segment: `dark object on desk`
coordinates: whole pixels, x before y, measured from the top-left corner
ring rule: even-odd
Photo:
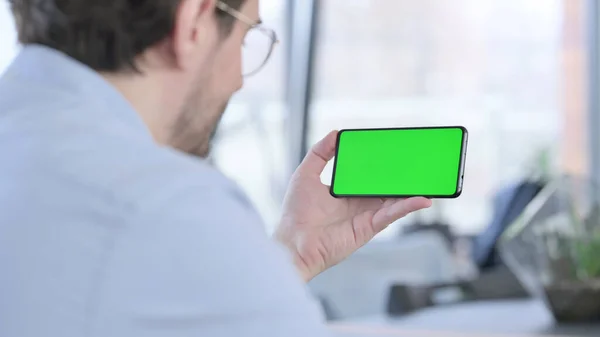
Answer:
[[[558,322],[600,322],[600,286],[595,289],[588,286],[582,285],[574,285],[564,284],[562,285],[550,286],[545,289],[548,305],[553,315]]]
[[[434,294],[445,291],[449,294],[446,299],[445,304],[449,302],[454,303],[463,301],[472,297],[472,290],[468,283],[455,283],[453,284],[442,284],[434,286],[422,286],[394,285],[390,291],[387,311],[389,315],[398,316],[407,314],[436,305],[436,299]]]
[[[389,315],[395,316],[407,314],[422,309],[435,306],[477,301],[515,299],[521,299],[530,297],[529,295],[514,275],[505,265],[500,265],[483,273],[475,280],[433,285],[427,285],[419,286],[398,284],[393,286],[390,290],[388,301],[387,311]]]
[[[388,314],[393,315],[399,315],[435,305],[446,304],[435,299],[438,295],[454,293],[455,297],[452,303],[482,300],[526,298],[530,296],[513,273],[500,259],[497,249],[498,241],[504,232],[543,188],[544,184],[540,182],[526,180],[500,190],[494,199],[494,214],[488,227],[478,236],[473,239],[472,257],[480,273],[477,279],[452,283],[420,286],[402,285],[396,285],[391,288],[388,300]]]

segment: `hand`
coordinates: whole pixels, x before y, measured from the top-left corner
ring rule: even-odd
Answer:
[[[431,201],[425,198],[395,199],[359,198],[337,199],[330,195],[329,187],[322,184],[320,176],[326,165],[335,155],[337,132],[333,131],[312,148],[292,177],[288,191],[285,198],[281,223],[274,237],[288,247],[294,255],[295,262],[305,281],[309,281],[318,274],[340,262],[368,242],[376,235],[395,221],[411,213],[431,206]]]

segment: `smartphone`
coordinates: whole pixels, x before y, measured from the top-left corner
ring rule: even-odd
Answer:
[[[421,196],[431,198],[458,198],[462,192],[468,136],[467,128],[460,126],[391,128],[381,129],[349,129],[339,131],[330,192],[333,197],[358,197],[399,198]]]

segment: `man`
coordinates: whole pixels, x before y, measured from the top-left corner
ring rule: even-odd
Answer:
[[[187,336],[325,336],[320,314],[302,283],[348,256],[396,219],[431,205],[429,200],[421,198],[402,200],[339,200],[331,198],[318,177],[334,153],[335,131],[313,147],[291,181],[279,230],[273,240],[267,238],[257,215],[237,188],[201,159],[209,153],[210,139],[231,95],[242,86],[241,51],[245,36],[250,29],[270,30],[259,25],[258,0],[11,0],[20,41],[26,46],[0,81],[0,329],[0,336],[22,337],[45,336]]]

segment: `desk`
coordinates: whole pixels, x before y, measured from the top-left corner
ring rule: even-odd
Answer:
[[[548,336],[571,337],[600,337],[600,325],[557,326],[549,312],[545,308],[542,302],[535,300],[511,300],[509,301],[479,302],[441,307],[436,307],[419,311],[413,314],[397,318],[381,317],[374,317],[358,320],[338,322],[331,325],[335,337],[533,337]]]

